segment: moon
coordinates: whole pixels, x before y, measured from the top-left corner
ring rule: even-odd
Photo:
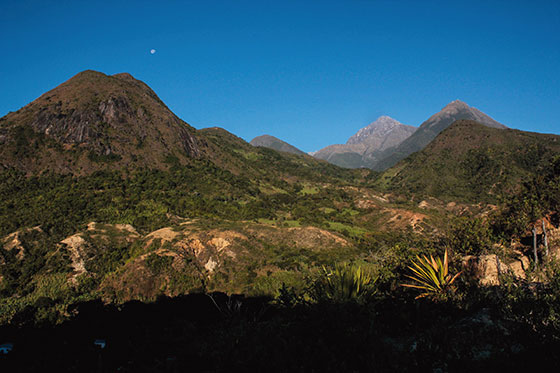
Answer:
[[[152,55],[156,53],[156,50],[155,49],[151,49],[150,52]]]

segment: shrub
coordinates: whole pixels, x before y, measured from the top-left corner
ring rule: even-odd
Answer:
[[[403,284],[401,286],[419,289],[423,291],[416,299],[424,297],[428,297],[434,300],[441,300],[446,299],[448,294],[452,289],[453,282],[459,277],[461,271],[453,276],[448,273],[448,253],[446,248],[443,261],[438,257],[430,256],[430,260],[425,256],[421,257],[417,256],[417,261],[413,262],[411,266],[407,267],[414,273],[406,276],[414,281],[414,284]]]
[[[321,275],[312,283],[310,290],[310,295],[312,299],[319,302],[323,301],[335,303],[343,303],[350,302],[363,303],[376,293],[376,289],[375,285],[377,280],[370,272],[359,266],[344,263],[335,265],[333,268],[322,267]]]
[[[459,218],[453,225],[450,234],[450,244],[453,249],[454,250],[462,254],[473,255],[479,255],[490,248],[493,241],[488,223],[481,219],[475,218]]]

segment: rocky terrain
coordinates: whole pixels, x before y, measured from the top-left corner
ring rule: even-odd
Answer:
[[[370,168],[377,163],[379,155],[388,149],[395,147],[411,135],[417,128],[405,125],[387,116],[381,116],[375,121],[361,129],[344,144],[337,144],[328,146],[312,154],[315,158],[322,159],[342,167],[351,168],[367,167]]]

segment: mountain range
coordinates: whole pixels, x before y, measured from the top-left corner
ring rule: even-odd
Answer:
[[[418,128],[402,124],[394,119],[387,116],[382,116],[350,137],[345,144],[338,144],[330,145],[315,152],[311,153],[314,157],[345,168],[368,168],[378,171],[383,171],[393,166],[409,155],[422,149],[426,146],[442,131],[458,120],[471,120],[491,128],[504,129],[508,127],[496,121],[489,116],[459,100],[455,100],[447,105],[443,109],[426,120]],[[289,144],[284,143],[283,147],[289,147]],[[261,146],[268,146],[264,142]]]
[[[271,136],[262,136],[249,143],[222,128],[195,129],[172,113],[148,86],[128,74],[107,75],[86,70],[0,121],[0,335],[15,351],[0,357],[1,371],[77,370],[134,371],[300,371],[389,371],[434,370],[434,356],[458,356],[448,369],[475,371],[497,366],[515,369],[520,361],[541,361],[544,369],[557,347],[556,308],[557,280],[546,284],[550,260],[560,252],[560,231],[558,227],[560,136],[510,130],[462,102],[454,101],[416,129],[383,116],[343,143],[322,150],[318,160]],[[402,286],[412,267],[425,268],[419,258],[445,258],[443,271],[458,275],[458,285],[430,296]],[[539,248],[545,271],[539,273],[534,249],[523,242],[528,228],[546,230],[549,235],[548,248]],[[398,163],[380,173],[370,170],[383,164]],[[539,291],[527,285],[533,275]],[[505,287],[497,273],[508,273]]]
[[[175,165],[197,167],[208,164],[233,174],[257,179],[271,170],[263,165],[278,165],[275,173],[297,169],[303,162],[307,167],[307,178],[317,168],[316,177],[345,172],[341,170],[324,171],[330,166],[307,156],[303,159],[285,153],[281,158],[277,153],[262,147],[256,148],[223,129],[216,127],[197,130],[176,116],[147,85],[126,73],[107,75],[97,71],[87,70],[76,75],[17,111],[0,118],[0,169],[16,169],[30,175],[36,175],[48,172],[76,175],[86,175],[103,170],[117,170],[129,173],[139,169],[168,170]]]

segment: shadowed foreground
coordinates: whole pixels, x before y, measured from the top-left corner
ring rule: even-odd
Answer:
[[[502,319],[489,308],[474,308],[467,312],[448,305],[399,299],[381,299],[372,304],[319,304],[288,307],[270,303],[269,299],[216,294],[208,295],[199,294],[173,298],[161,298],[156,302],[148,304],[135,301],[119,306],[106,306],[96,301],[76,305],[72,311],[77,314],[72,320],[57,326],[13,326],[0,328],[1,343],[12,342],[15,350],[0,358],[0,371],[150,372],[155,371],[172,372],[195,371],[215,372],[230,371],[431,371],[438,368],[442,371],[465,371],[493,369],[517,371],[560,365],[555,353],[560,346],[557,340],[531,331],[525,325]],[[106,340],[106,347],[102,349],[94,345],[95,340]]]

